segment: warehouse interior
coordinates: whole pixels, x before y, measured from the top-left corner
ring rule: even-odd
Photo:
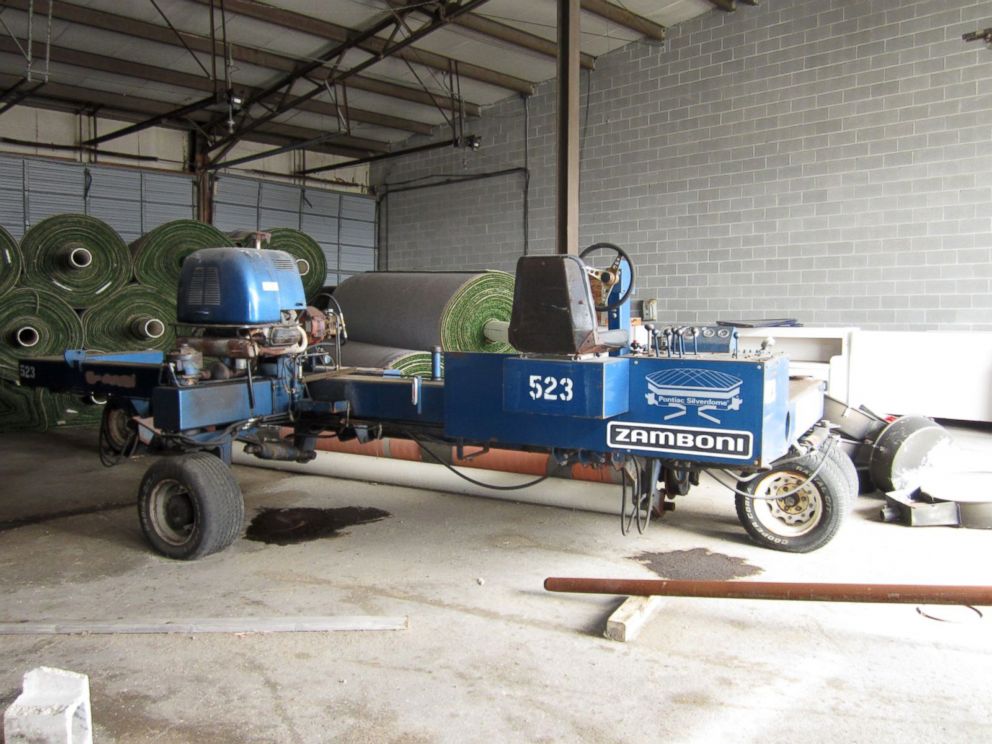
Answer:
[[[991,737],[989,644],[992,408],[992,10],[980,0],[328,0],[0,0],[0,473],[6,485],[0,497],[0,698],[6,742],[795,741],[982,741]]]

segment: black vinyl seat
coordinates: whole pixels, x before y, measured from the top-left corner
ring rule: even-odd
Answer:
[[[519,351],[526,353],[558,355],[575,355],[603,352],[624,347],[629,343],[628,331],[600,328],[585,265],[579,257],[568,255],[526,256],[518,259],[512,313],[508,332],[510,344]]]

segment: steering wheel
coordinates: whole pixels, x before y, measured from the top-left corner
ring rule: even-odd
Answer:
[[[620,268],[621,261],[625,260],[630,269],[630,280],[627,290],[614,302],[595,306],[595,311],[604,312],[612,310],[624,304],[629,298],[633,290],[635,273],[634,264],[626,252],[615,244],[607,242],[599,242],[591,245],[580,253],[579,258],[584,260],[589,254],[602,249],[613,251],[616,257],[608,270],[615,271]]]

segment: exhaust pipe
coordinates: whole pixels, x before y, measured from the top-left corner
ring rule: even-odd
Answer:
[[[317,456],[314,451],[304,451],[290,444],[283,442],[262,442],[245,444],[244,452],[264,460],[293,461],[300,463],[310,462]]]

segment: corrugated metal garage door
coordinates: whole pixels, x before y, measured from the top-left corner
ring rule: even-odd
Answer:
[[[333,285],[349,274],[373,270],[376,266],[375,202],[373,198],[318,189],[305,189],[291,185],[231,176],[218,177],[214,203],[214,225],[225,232],[283,227],[298,229],[310,235],[321,247],[327,259],[328,270],[326,282]]]
[[[185,175],[148,172],[103,166],[93,166],[12,155],[0,155],[0,223],[19,240],[29,227],[47,217],[63,213],[85,213],[103,220],[119,232],[126,242],[130,242],[159,225],[172,220],[193,218],[195,206],[193,178]]]

